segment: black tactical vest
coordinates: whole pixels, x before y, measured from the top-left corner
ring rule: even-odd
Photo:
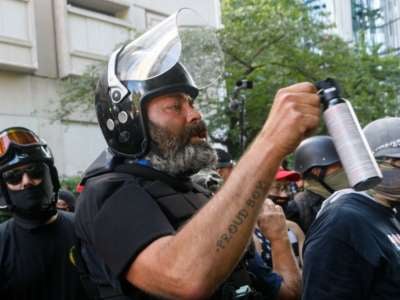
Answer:
[[[90,177],[103,176],[118,176],[119,173],[123,178],[128,174],[132,175],[134,178],[158,204],[160,208],[164,213],[176,231],[195,214],[208,200],[211,195],[211,193],[200,186],[191,182],[189,178],[183,178],[173,177],[153,169],[132,163],[119,163],[106,170],[102,170],[96,174],[92,173]],[[239,264],[227,280],[223,283],[215,294],[211,299],[262,299],[260,294],[251,289],[252,281],[246,269],[246,261],[247,257],[252,255],[250,251]],[[117,299],[156,299],[138,290],[130,291],[131,298],[126,298],[121,294],[121,290],[113,290],[102,286],[103,291],[99,294],[109,294],[121,295]],[[100,295],[99,299],[105,299]],[[85,181],[90,178],[86,177]]]

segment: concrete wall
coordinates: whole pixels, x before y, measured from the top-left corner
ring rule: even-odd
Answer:
[[[54,110],[59,100],[58,87],[60,78],[82,72],[83,65],[107,59],[108,54],[115,46],[108,43],[118,43],[119,39],[126,39],[131,27],[142,31],[182,7],[193,7],[214,26],[220,26],[221,22],[219,0],[67,0],[15,0],[0,0],[0,129],[12,126],[24,126],[33,130],[46,140],[54,152],[56,164],[61,175],[68,176],[80,174],[106,145],[97,124],[90,121],[94,116],[73,117],[68,120],[52,120]],[[96,34],[87,31],[97,30]]]
[[[336,28],[334,29],[335,33],[342,37],[346,42],[353,42],[352,18],[351,1],[335,0],[330,0],[327,4],[329,10],[333,12],[331,15],[331,23],[336,24]]]
[[[385,21],[385,25],[383,27],[386,45],[387,48],[395,50],[397,54],[400,54],[400,1],[396,0],[387,0],[382,2],[382,8],[384,16]]]
[[[383,44],[382,52],[384,53],[395,50],[395,53],[400,54],[400,0],[355,0],[357,4],[361,4],[370,9],[380,9],[383,16],[376,21],[376,26],[375,30],[366,31],[366,39],[369,44]],[[342,37],[345,41],[350,42],[355,41],[352,16],[353,12],[351,6],[351,0],[320,0],[317,2],[313,2],[313,4],[324,7],[324,11],[328,13],[326,20],[336,26],[332,31]]]

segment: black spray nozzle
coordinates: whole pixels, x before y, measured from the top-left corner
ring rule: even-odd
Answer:
[[[319,81],[315,83],[316,88],[318,89],[318,93],[320,96],[321,101],[326,109],[327,106],[328,107],[332,100],[337,99],[341,99],[341,91],[339,85],[335,80],[331,78],[327,78],[326,80]]]

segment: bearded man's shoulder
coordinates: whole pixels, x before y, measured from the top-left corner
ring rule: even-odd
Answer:
[[[93,229],[92,227],[96,220],[99,214],[111,213],[121,204],[120,199],[124,198],[124,199],[128,200],[133,196],[135,197],[139,194],[143,194],[143,188],[136,182],[136,178],[129,174],[113,172],[109,172],[89,178],[86,182],[84,188],[77,201],[78,203],[77,209],[75,215],[75,225],[76,231],[79,237],[85,239],[92,240]]]
[[[125,186],[129,184],[134,184],[137,189],[141,187],[137,184],[137,178],[133,175],[128,174],[124,173],[114,172],[107,172],[107,173],[96,176],[88,179],[86,183],[83,191],[80,196],[80,200],[87,199],[85,198],[104,199],[109,198],[112,194],[123,188]]]

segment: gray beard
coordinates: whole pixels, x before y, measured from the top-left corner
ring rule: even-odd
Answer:
[[[166,129],[151,123],[149,125],[149,131],[151,139],[151,145],[150,150],[145,159],[149,160],[153,168],[174,176],[181,175],[190,176],[205,168],[213,168],[217,160],[216,152],[207,141],[191,145],[190,141],[191,133],[194,129],[189,128],[180,136],[173,135]],[[194,127],[198,127],[196,124]]]

